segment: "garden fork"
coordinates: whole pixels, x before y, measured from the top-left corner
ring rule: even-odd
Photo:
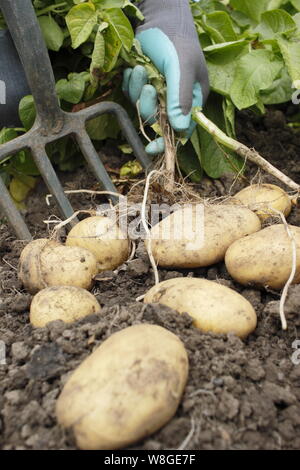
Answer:
[[[86,130],[86,121],[107,113],[114,114],[117,118],[121,129],[126,139],[131,146],[136,157],[145,169],[150,168],[151,162],[144,149],[143,145],[126,112],[120,105],[110,102],[103,102],[84,109],[75,113],[69,113],[61,110],[55,88],[55,81],[47,49],[38,24],[31,0],[0,0],[0,6],[21,60],[35,103],[37,115],[35,122],[31,130],[15,139],[0,146],[0,164],[6,157],[28,148],[50,192],[54,197],[63,217],[67,219],[73,214],[73,209],[65,194],[46,152],[45,146],[49,143],[70,135],[74,136],[87,162],[101,184],[106,191],[117,192]],[[31,239],[31,235],[24,221],[11,198],[4,183],[0,176],[0,207],[13,227],[19,239]]]

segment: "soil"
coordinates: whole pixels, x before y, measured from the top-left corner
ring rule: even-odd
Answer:
[[[70,374],[88,355],[113,333],[134,324],[146,322],[160,325],[179,335],[189,352],[190,370],[188,383],[180,406],[174,418],[163,429],[132,448],[153,450],[174,449],[300,449],[300,357],[294,343],[300,333],[300,285],[291,288],[287,304],[289,328],[287,332],[282,332],[278,314],[279,293],[242,287],[232,281],[223,264],[191,271],[160,271],[161,280],[177,277],[192,276],[216,280],[237,290],[253,304],[258,316],[258,327],[248,339],[243,341],[233,335],[221,336],[203,333],[193,327],[188,315],[180,316],[172,310],[157,304],[145,305],[134,300],[153,285],[153,276],[142,246],[138,247],[135,259],[122,267],[118,273],[105,273],[102,280],[98,280],[93,291],[103,308],[101,314],[91,316],[71,325],[55,321],[45,328],[35,329],[29,323],[29,308],[32,297],[23,290],[17,276],[18,257],[24,244],[16,239],[12,230],[2,222],[0,229],[0,339],[6,347],[6,364],[0,365],[0,448],[5,449],[76,449],[72,436],[57,425],[54,412],[56,399]],[[245,113],[240,114],[238,125],[240,139],[248,145],[254,146],[270,161],[296,180],[300,182],[300,163],[298,155],[300,144],[300,133],[296,133],[286,126],[286,115],[280,110],[270,110],[264,119]],[[42,181],[28,200],[25,218],[35,238],[47,235],[47,227],[43,221],[56,213],[53,203],[48,207],[43,196],[47,193]],[[98,189],[92,174],[82,169],[75,173],[60,175],[66,189]],[[223,196],[232,188],[233,178],[227,175],[216,183],[205,179],[198,189],[206,196]],[[82,194],[70,197],[74,207],[93,208],[98,201]],[[103,155],[110,168],[120,167],[120,158],[104,148]],[[300,226],[299,209],[294,208],[288,222]],[[256,169],[252,167],[249,178],[257,178]],[[234,192],[246,183],[237,181]],[[273,178],[265,177],[265,181],[274,182]]]

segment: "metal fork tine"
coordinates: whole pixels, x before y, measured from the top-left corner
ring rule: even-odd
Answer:
[[[66,219],[72,216],[74,212],[72,207],[64,192],[59,180],[56,174],[45,150],[45,147],[41,146],[42,147],[31,147],[32,155],[41,175],[47,186],[50,192],[54,197],[62,214]],[[75,225],[79,220],[73,219],[70,223],[71,225]]]
[[[150,170],[152,165],[152,161],[145,151],[144,145],[139,137],[137,132],[126,111],[121,105],[113,102],[102,102],[100,103],[84,109],[76,113],[77,117],[81,119],[84,125],[86,121],[90,120],[104,114],[112,114],[116,116],[120,126],[121,130],[130,146],[131,146],[136,157],[145,170]]]
[[[89,136],[85,129],[83,129],[76,134],[76,139],[85,158],[91,168],[99,181],[101,182],[105,190],[108,191],[117,193],[118,192],[111,180]],[[118,198],[111,197],[111,199],[116,200],[116,198],[118,203]]]
[[[149,170],[152,164],[134,127],[125,110],[118,104],[111,102],[103,102],[90,107],[76,113],[69,113],[61,111],[55,89],[55,80],[47,50],[38,24],[31,0],[0,0],[0,7],[4,15],[22,61],[29,85],[33,95],[36,107],[37,115],[33,128],[26,134],[12,141],[0,146],[0,163],[8,156],[16,153],[23,148],[31,150],[34,160],[50,192],[55,199],[64,218],[70,218],[73,214],[73,209],[65,194],[46,152],[46,144],[69,135],[75,136],[84,156],[97,178],[108,192],[118,192],[111,180],[85,128],[86,121],[103,114],[110,113],[116,116],[124,135],[131,146],[136,157],[145,169]],[[30,235],[25,223],[15,207],[1,179],[0,186],[0,206],[14,227],[19,237],[27,239]],[[111,196],[112,202],[118,202],[118,197]],[[70,225],[77,224],[77,219],[73,219]]]
[[[15,230],[19,239],[22,240],[31,240],[31,235],[23,219],[12,200],[0,175],[0,207],[4,213]]]

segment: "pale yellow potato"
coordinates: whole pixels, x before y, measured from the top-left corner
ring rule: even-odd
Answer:
[[[234,200],[236,200],[255,212],[262,221],[271,216],[278,215],[277,211],[282,212],[287,217],[290,213],[292,208],[292,204],[291,200],[286,192],[278,186],[271,184],[257,184],[245,188],[234,196]]]
[[[181,314],[186,313],[193,318],[195,327],[205,332],[210,332],[218,334],[224,334],[233,333],[241,338],[245,338],[256,328],[257,322],[256,314],[251,304],[243,297],[231,289],[215,282],[197,278],[175,278],[160,283],[149,290],[144,299],[144,303],[159,303],[167,306],[175,310]]]
[[[40,257],[41,253],[46,246],[52,248],[59,246],[61,245],[57,242],[52,240],[44,239],[37,239],[27,244],[21,253],[19,261],[18,272],[18,276],[26,290],[33,294],[48,286],[45,284],[41,275],[40,264]]]
[[[66,245],[71,246],[79,246],[87,249],[95,255],[98,263],[98,271],[114,270],[128,260],[130,249],[130,243],[126,235],[119,227],[116,223],[107,217],[101,216],[93,216],[85,219],[81,221],[72,228],[67,238]]]
[[[86,289],[90,289],[93,284],[93,278],[98,272],[97,261],[94,255],[87,250],[79,247],[68,247],[54,241],[45,239],[40,239],[29,243],[24,249],[21,254],[19,264],[19,278],[22,282],[25,288],[31,293],[35,293],[44,288],[48,287],[65,285],[79,287]]]
[[[72,247],[61,245],[60,246],[51,248],[46,246],[41,255],[41,270],[44,282],[49,286],[56,286],[65,285],[84,288],[88,290],[92,288],[94,276],[98,273],[97,261],[95,256],[91,252],[84,248],[78,247]]]
[[[230,274],[235,280],[244,285],[255,285],[269,287],[273,289],[279,289],[283,288],[290,276],[292,268],[292,243],[285,226],[281,224],[271,226],[264,229],[257,233],[241,239],[232,244],[228,250],[225,257],[225,261],[227,269]],[[300,228],[295,226],[289,226],[297,245],[297,270],[294,282],[296,284],[300,283]]]
[[[30,321],[33,326],[38,327],[45,327],[50,322],[60,320],[66,323],[72,323],[84,317],[101,311],[101,307],[95,297],[88,291],[78,287],[68,286],[61,286],[57,287],[50,287],[42,290],[34,296],[30,309]]]
[[[71,428],[75,436],[78,448],[86,450],[107,450],[124,448],[146,437],[164,426],[174,415],[180,402],[188,376],[188,358],[183,343],[172,333],[158,325],[142,324],[129,327],[112,335],[79,366],[67,382],[57,402],[56,411],[58,421],[64,428]]]
[[[155,260],[159,266],[169,268],[193,268],[209,266],[223,260],[228,247],[236,240],[261,229],[261,222],[255,213],[244,207],[240,207],[233,205],[211,205],[204,208],[203,216],[200,204],[192,209],[186,208],[180,209],[164,219],[153,227],[150,232],[151,248]],[[145,244],[150,244],[148,239]]]

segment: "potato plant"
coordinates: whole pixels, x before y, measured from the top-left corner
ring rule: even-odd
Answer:
[[[235,135],[235,110],[250,109],[263,114],[266,105],[284,103],[291,99],[293,87],[298,88],[300,83],[300,5],[298,0],[203,0],[197,3],[190,2],[200,41],[204,50],[209,71],[212,92],[204,113],[231,137]],[[116,101],[126,107],[137,123],[135,113],[120,91],[123,67],[138,63],[147,66],[151,81],[160,87],[161,81],[156,71],[142,54],[136,41],[131,21],[143,19],[138,7],[128,0],[32,0],[50,53],[57,82],[57,92],[63,108],[67,110],[75,110],[103,99]],[[181,139],[178,157],[181,168],[194,181],[200,181],[204,172],[212,178],[217,178],[227,171],[239,171],[242,163],[232,151],[228,158],[224,158],[224,149],[216,144],[209,133],[199,126],[188,143]],[[1,165],[1,171],[8,183],[12,177],[35,176],[38,172],[28,152],[21,152]],[[54,162],[63,170],[73,169],[81,161],[71,140],[64,140],[50,146],[48,150]],[[4,143],[32,126],[35,115],[33,98],[29,95],[20,102],[20,115],[24,129],[1,129],[0,134],[0,143]],[[110,117],[101,116],[89,124],[89,133],[94,140],[101,141],[107,138],[119,138],[119,131],[116,121]],[[5,28],[4,21],[0,17],[0,27]],[[158,126],[154,126],[153,133],[160,132]],[[22,191],[26,197],[26,186]]]

